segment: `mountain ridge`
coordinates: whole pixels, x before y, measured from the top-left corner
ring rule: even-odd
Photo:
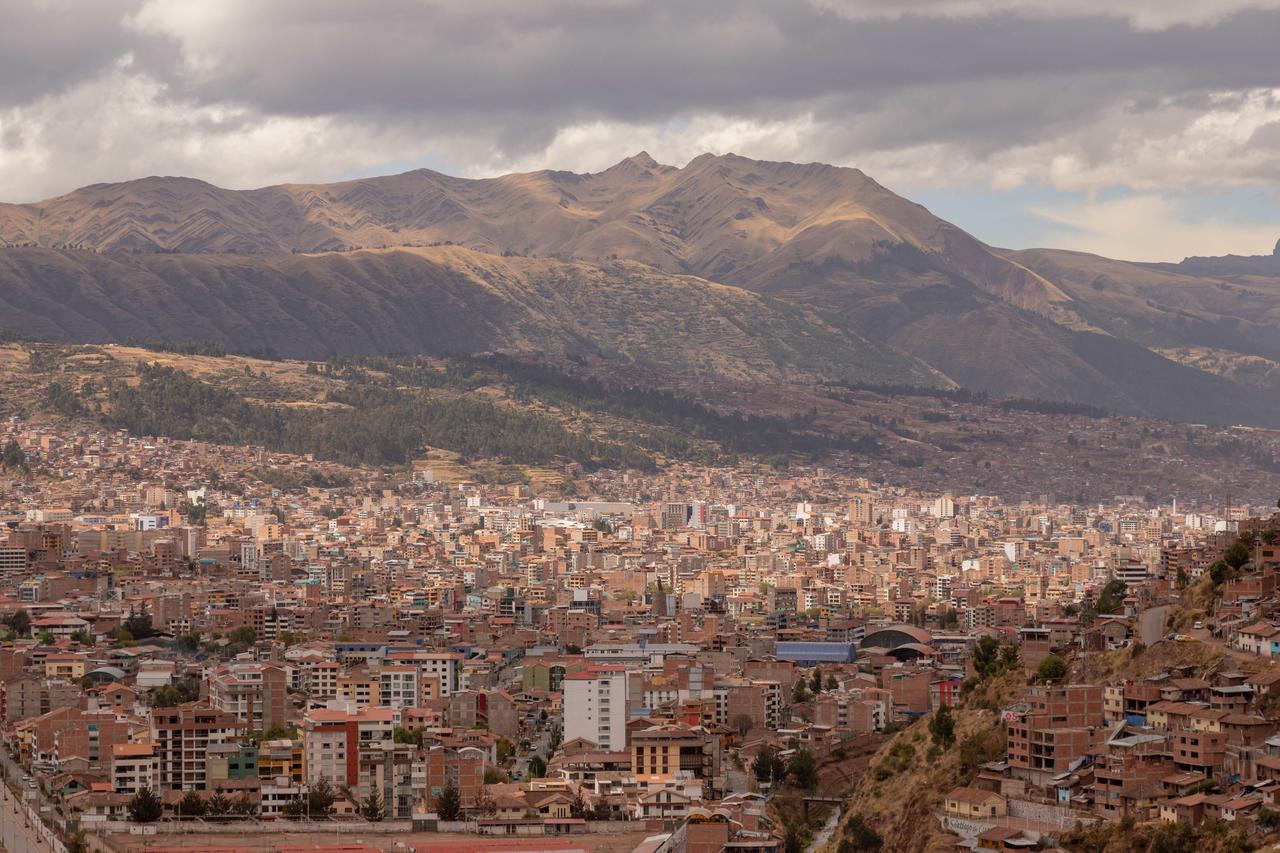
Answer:
[[[45,247],[0,250],[0,260],[16,252],[94,250],[104,262],[61,265],[48,256],[0,265],[0,297],[14,313],[49,289],[110,309],[112,286],[134,313],[147,311],[138,288],[160,294],[157,326],[194,323],[187,299],[233,283],[270,312],[252,320],[215,324],[214,337],[289,341],[277,350],[302,355],[393,346],[427,348],[453,335],[465,350],[498,349],[506,343],[501,321],[515,323],[523,340],[557,352],[624,341],[616,354],[700,373],[764,371],[771,378],[869,380],[954,384],[997,394],[1087,403],[1119,411],[1191,420],[1280,422],[1280,403],[1229,376],[1200,369],[1206,364],[1246,357],[1280,361],[1280,277],[1258,273],[1221,275],[1188,265],[1135,264],[1048,249],[1011,251],[992,247],[855,169],[824,164],[757,161],[736,155],[701,154],[682,167],[663,165],[643,151],[597,173],[544,170],[479,179],[456,178],[426,169],[330,184],[288,184],[228,191],[198,179],[151,177],[121,184],[96,184],[41,203],[0,206],[0,243]],[[41,311],[11,315],[57,335],[115,335],[45,300]],[[483,281],[449,266],[494,269],[501,257],[520,285],[493,292]],[[645,279],[628,313],[611,310],[608,294],[618,280]],[[754,334],[778,335],[785,327],[804,348],[823,340],[828,364],[780,339],[744,344]],[[737,321],[736,343],[695,332],[704,311],[713,324]],[[310,312],[347,331],[347,339],[319,331],[302,337]],[[437,337],[405,330],[404,316],[413,316]],[[427,260],[422,251],[451,244],[471,254],[438,252]],[[572,300],[557,303],[556,281],[572,290]],[[677,338],[701,341],[696,359]],[[575,299],[590,318],[562,310]],[[665,297],[677,298],[672,311],[654,304]],[[669,328],[656,327],[646,315],[662,316]],[[541,261],[570,265],[551,272]],[[754,328],[746,305],[761,317]]]

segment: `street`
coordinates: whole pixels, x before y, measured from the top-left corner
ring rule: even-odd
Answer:
[[[1140,633],[1141,640],[1145,645],[1150,646],[1161,640],[1164,635],[1164,622],[1166,613],[1169,608],[1163,605],[1148,609],[1139,615]]]
[[[49,844],[38,839],[36,829],[28,826],[28,820],[25,809],[12,794],[7,785],[0,783],[0,840],[3,844],[6,853],[47,853],[50,849]]]
[[[529,752],[521,757],[517,758],[513,766],[513,780],[527,781],[529,777],[529,763],[534,755],[539,755],[545,760],[549,760],[551,727],[552,721],[548,721],[541,726]]]

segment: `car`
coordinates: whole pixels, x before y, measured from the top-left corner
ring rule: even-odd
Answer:
[[[1203,630],[1205,624],[1201,621],[1196,621],[1193,625],[1193,629],[1198,630]]]
[[[1194,638],[1189,635],[1183,634],[1178,634],[1175,638],[1177,642],[1193,642]]]

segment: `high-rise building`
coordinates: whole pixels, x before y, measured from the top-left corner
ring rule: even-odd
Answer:
[[[591,742],[604,751],[620,751],[626,749],[626,730],[628,694],[626,670],[621,666],[598,666],[591,669],[566,676],[563,683],[564,695],[564,739],[582,738]]]

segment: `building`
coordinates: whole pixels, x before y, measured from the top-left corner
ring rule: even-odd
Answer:
[[[210,747],[217,744],[238,744],[247,729],[234,714],[196,703],[190,703],[171,708],[155,708],[152,712],[150,735],[157,756],[156,789],[160,791],[206,790],[208,786],[208,756]]]
[[[638,781],[659,777],[715,780],[720,774],[721,751],[718,738],[704,728],[678,725],[660,725],[632,732],[631,741],[632,771]]]
[[[133,795],[145,787],[155,791],[159,786],[158,772],[159,763],[154,746],[149,743],[127,743],[114,745],[112,752],[111,779],[112,789],[115,793]]]
[[[620,751],[626,749],[626,724],[628,717],[628,681],[626,669],[620,666],[598,666],[566,677],[563,682],[564,694],[564,739],[569,740],[579,738],[589,741],[604,751]]]
[[[269,664],[234,662],[217,668],[209,677],[208,686],[210,703],[213,707],[233,714],[252,731],[266,732],[274,726],[287,724],[287,675],[282,668]]]

